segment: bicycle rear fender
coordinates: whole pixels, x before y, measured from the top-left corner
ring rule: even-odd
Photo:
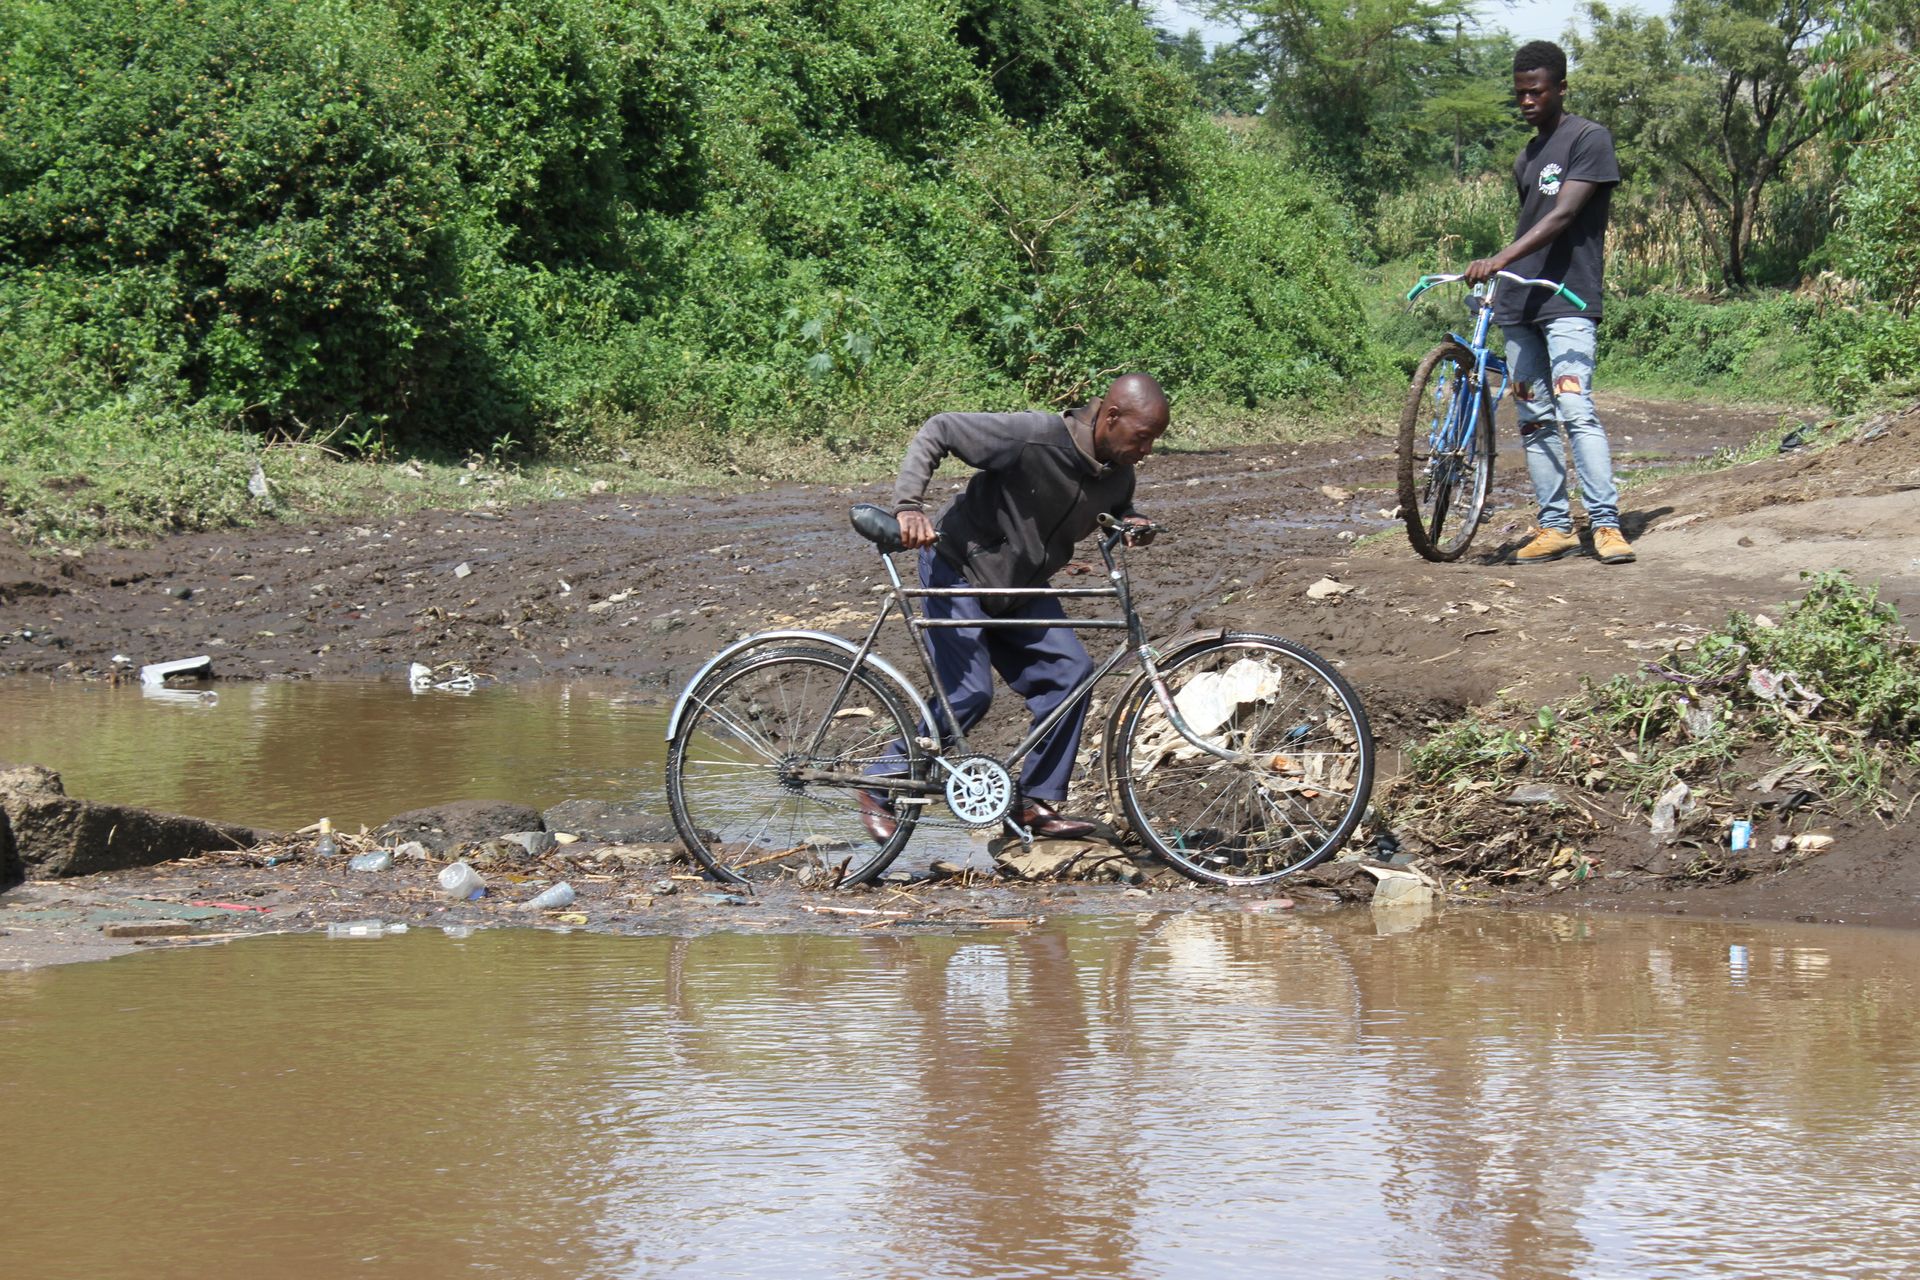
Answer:
[[[816,643],[842,651],[851,658],[858,654],[860,645],[834,633],[794,629],[764,632],[744,638],[724,648],[705,663],[688,683],[674,705],[664,736],[669,742],[677,737],[685,712],[695,693],[710,674],[744,651],[769,644],[799,641]],[[936,723],[927,704],[912,684],[890,662],[870,652],[865,661],[895,682],[900,692],[908,697],[923,726]]]

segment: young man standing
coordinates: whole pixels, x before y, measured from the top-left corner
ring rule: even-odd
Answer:
[[[1596,557],[1608,565],[1632,562],[1636,555],[1619,528],[1618,499],[1608,440],[1591,401],[1598,321],[1601,315],[1604,242],[1612,190],[1621,178],[1611,134],[1601,124],[1565,112],[1567,55],[1554,43],[1536,40],[1520,47],[1513,61],[1514,91],[1521,113],[1537,134],[1516,160],[1515,175],[1521,206],[1516,239],[1496,254],[1470,263],[1465,278],[1478,285],[1500,270],[1561,282],[1589,304],[1584,312],[1555,293],[1506,284],[1497,293],[1495,317],[1506,335],[1509,366],[1528,470],[1539,506],[1538,527],[1513,557],[1518,564],[1537,564],[1562,558],[1581,547],[1571,520],[1562,427],[1571,446]]]

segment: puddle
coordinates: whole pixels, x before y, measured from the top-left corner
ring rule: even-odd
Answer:
[[[0,680],[0,761],[41,763],[60,772],[69,795],[275,829],[296,829],[326,815],[342,830],[378,824],[397,812],[460,799],[506,799],[544,808],[570,798],[653,801],[662,806],[665,707],[619,683],[540,682],[481,688],[471,693],[412,693],[403,681],[280,681],[159,690],[82,683]]]
[[[1779,926],[1450,913],[1421,928],[1382,936],[1364,913],[1292,921],[1197,913],[1064,922],[1018,936],[632,938],[501,930],[457,940],[424,930],[374,941],[277,938],[0,977],[0,1097],[29,1100],[0,1125],[0,1168],[11,1169],[0,1275],[201,1274],[821,1277],[1064,1276],[1832,1277],[1920,1273],[1920,935]]]

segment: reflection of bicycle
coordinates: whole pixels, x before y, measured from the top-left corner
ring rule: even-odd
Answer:
[[[1483,288],[1477,285],[1468,306],[1476,313],[1471,340],[1454,333],[1426,354],[1416,370],[1400,424],[1398,451],[1399,506],[1413,547],[1427,560],[1450,561],[1465,553],[1483,516],[1493,471],[1495,451],[1494,413],[1508,386],[1507,363],[1488,351],[1487,341],[1499,279],[1554,291],[1585,311],[1586,303],[1562,284],[1503,271]],[[1407,295],[1409,302],[1433,286],[1463,279],[1461,274],[1423,275]]]
[[[1126,530],[1106,516],[1098,545],[1109,585],[1065,588],[928,588],[904,585],[889,552],[900,552],[898,521],[878,507],[862,505],[852,510],[855,529],[878,546],[889,585],[864,642],[816,631],[775,631],[743,639],[710,659],[681,695],[668,725],[667,799],[688,852],[729,883],[789,874],[806,883],[855,883],[871,879],[892,863],[928,806],[940,801],[966,827],[1020,830],[1016,767],[1049,730],[1131,657],[1139,667],[1106,716],[1102,756],[1109,802],[1147,846],[1191,878],[1221,884],[1266,883],[1331,857],[1358,825],[1370,793],[1374,765],[1370,730],[1358,696],[1328,663],[1298,644],[1261,634],[1214,632],[1184,638],[1162,651],[1149,643],[1133,605],[1125,563]],[[1123,643],[1003,759],[975,752],[956,728],[937,741],[928,725],[957,723],[935,673],[924,631],[938,626],[1059,627],[1125,631]],[[1114,599],[1119,618],[932,620],[916,615],[912,600],[945,595],[1009,601],[1040,598]],[[873,650],[883,627],[896,608],[913,638],[933,702]],[[875,843],[862,825],[857,795],[864,790],[887,798],[899,823],[888,839]]]

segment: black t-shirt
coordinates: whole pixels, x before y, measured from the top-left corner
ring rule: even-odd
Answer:
[[[1565,316],[1600,317],[1604,245],[1612,189],[1621,179],[1611,132],[1593,121],[1566,114],[1552,134],[1532,139],[1516,159],[1514,173],[1521,205],[1516,238],[1523,235],[1551,211],[1566,180],[1579,180],[1599,184],[1573,221],[1550,246],[1512,262],[1508,269],[1519,275],[1562,282],[1589,305],[1584,313],[1558,294],[1502,281],[1496,300],[1496,320],[1501,323],[1538,323]]]

